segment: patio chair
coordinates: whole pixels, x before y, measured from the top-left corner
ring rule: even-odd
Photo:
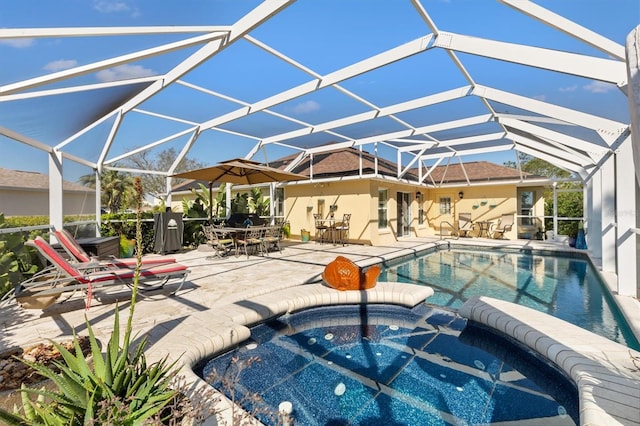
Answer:
[[[277,250],[282,253],[280,242],[282,240],[283,234],[282,226],[269,226],[265,228],[265,233],[263,238],[264,248],[265,253],[268,255],[270,249]]]
[[[337,222],[334,229],[337,234],[338,238],[338,242],[344,246],[348,241],[350,225],[350,220],[351,214],[344,214],[341,222]]]
[[[266,228],[263,226],[255,226],[249,225],[243,233],[239,233],[236,241],[237,247],[236,253],[239,254],[240,249],[243,248],[244,252],[249,259],[250,252],[253,251],[260,254],[264,254],[264,242],[263,240]]]
[[[121,268],[135,268],[137,263],[137,258],[116,258],[111,256],[107,257],[101,257],[91,256],[87,253],[73,236],[67,230],[63,229],[54,231],[54,235],[62,247],[72,259],[79,263],[93,263],[98,262],[105,265]],[[176,262],[176,258],[166,257],[148,257],[142,259],[142,265],[147,266],[157,265]]]
[[[459,237],[468,237],[470,231],[473,231],[474,227],[471,218],[471,213],[459,213],[458,218],[458,226],[457,230]]]
[[[45,240],[38,236],[34,240],[30,240],[25,244],[35,247],[43,257],[51,263],[51,267],[32,279],[19,283],[14,290],[14,296],[19,303],[21,299],[50,297],[52,303],[65,292],[85,291],[87,295],[86,308],[90,307],[94,290],[118,285],[132,288],[136,269],[130,268],[118,268],[96,262],[91,265],[90,262],[79,266],[68,261]],[[172,294],[180,290],[190,270],[185,266],[176,262],[147,267],[140,270],[138,284],[141,291],[149,291],[161,289],[171,279],[180,279],[180,285]]]
[[[230,233],[214,225],[202,225],[203,232],[209,245],[214,249],[214,255],[221,258],[226,256],[232,252],[237,252],[236,241]]]
[[[323,219],[322,215],[318,214],[313,214],[315,227],[315,241],[322,243],[326,237],[327,232],[329,228],[326,221]]]
[[[499,222],[494,229],[491,230],[491,234],[492,238],[504,238],[504,234],[512,229],[514,221],[513,214],[503,214]]]

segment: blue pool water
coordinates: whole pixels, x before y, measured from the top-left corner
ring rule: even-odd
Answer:
[[[234,350],[205,362],[195,370],[215,387],[234,399],[265,424],[277,424],[277,419],[269,416],[284,402],[292,403],[292,416],[296,425],[462,425],[525,421],[532,424],[572,425],[578,422],[577,391],[565,377],[517,346],[483,329],[472,326],[452,311],[424,304],[411,309],[380,305],[347,306],[317,308],[279,318],[252,328],[252,338]],[[242,368],[237,381],[222,383],[235,375],[236,366],[255,360],[250,367]],[[257,403],[251,394],[260,394],[263,403]]]
[[[588,260],[582,257],[501,251],[486,248],[482,250],[453,248],[433,251],[420,257],[384,267],[379,281],[397,281],[431,286],[435,292],[434,296],[428,299],[428,303],[457,309],[472,296],[487,296],[523,305],[549,314],[640,351],[640,345],[609,295],[598,275]]]

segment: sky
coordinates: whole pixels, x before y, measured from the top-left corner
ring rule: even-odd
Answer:
[[[264,42],[316,73],[324,74],[431,33],[408,0],[300,0],[250,34],[257,40]],[[0,28],[186,25],[231,25],[260,2],[245,0],[185,0],[179,1],[129,0],[0,0]],[[155,114],[172,115],[191,122],[201,122],[219,114],[239,108],[238,102],[251,103],[310,80],[310,75],[282,62],[247,41],[239,41],[182,79],[187,82],[226,95],[227,99],[214,98],[184,86],[172,87],[139,107]],[[461,54],[459,58],[478,83],[624,122],[629,122],[626,97],[613,85]],[[17,39],[0,39],[0,86],[178,40],[185,35]],[[603,57],[602,53],[492,0],[423,0],[423,5],[440,30],[497,40],[533,45]],[[340,86],[381,107],[468,84],[443,50],[437,49],[347,80]],[[74,133],[72,129],[99,112],[96,99],[106,104],[127,95],[121,91],[111,90],[22,101],[0,102],[0,125],[52,147]],[[206,164],[245,155],[258,139],[297,128],[294,124],[265,113],[259,113],[223,126],[223,131],[205,131],[188,155]],[[623,45],[627,34],[640,22],[640,3],[636,0],[543,0],[535,2]],[[271,111],[288,115],[307,123],[319,123],[369,110],[367,106],[331,88],[274,106]],[[156,141],[184,129],[186,124],[137,113],[134,118],[125,120],[107,158],[114,158],[132,148]],[[106,69],[74,79],[71,84],[89,84],[163,74],[192,51],[188,49]],[[487,112],[480,103],[473,99],[465,99],[405,113],[399,118],[418,126]],[[48,157],[41,151],[0,136],[0,167],[48,173]],[[109,130],[110,121],[67,145],[68,152],[83,158],[97,159]],[[342,129],[340,133],[355,138],[399,129],[397,121],[386,118]],[[73,181],[90,172],[89,168],[65,160],[65,179]],[[461,157],[464,162],[486,158],[499,164],[515,158],[513,152]],[[287,148],[270,147],[256,160],[267,161],[295,152]],[[295,142],[303,147],[332,141],[332,135],[313,135]],[[170,147],[180,151],[188,135],[160,145],[156,151]],[[380,153],[395,160],[395,153],[381,146]],[[41,88],[54,88],[70,83],[59,83]],[[450,136],[466,136],[462,130]],[[253,138],[239,136],[235,133],[250,134]]]

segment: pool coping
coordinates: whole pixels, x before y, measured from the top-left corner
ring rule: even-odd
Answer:
[[[640,352],[634,350],[559,319],[529,308],[501,300],[481,296],[470,299],[459,308],[458,314],[466,318],[498,331],[516,340],[551,362],[567,374],[577,387],[580,407],[580,424],[586,426],[605,425],[640,425],[640,362],[633,363],[632,356],[640,361]]]

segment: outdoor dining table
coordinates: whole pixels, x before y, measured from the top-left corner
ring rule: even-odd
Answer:
[[[489,237],[489,232],[492,222],[490,221],[477,221],[478,227],[479,225],[479,230],[478,237],[483,237],[483,234],[485,237]]]
[[[325,219],[320,219],[316,220],[316,222],[325,226],[326,226],[324,233],[328,233],[331,241],[334,246],[336,243],[336,219],[333,217],[329,217]],[[325,240],[324,235],[321,239]]]

